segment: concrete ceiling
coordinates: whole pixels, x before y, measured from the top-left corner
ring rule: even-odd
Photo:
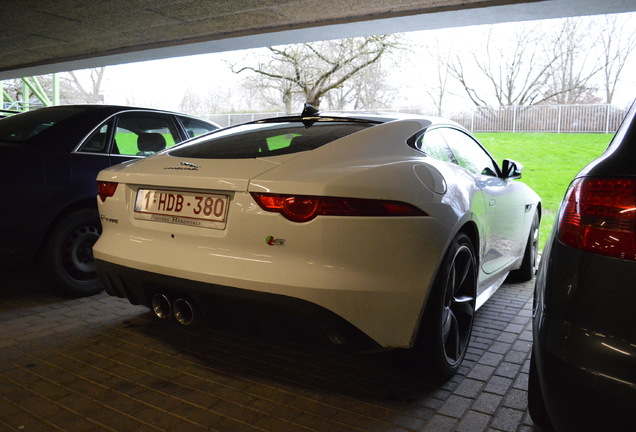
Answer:
[[[502,22],[636,11],[636,0],[45,0],[3,0],[0,4],[0,79],[13,78],[155,59],[328,39]]]

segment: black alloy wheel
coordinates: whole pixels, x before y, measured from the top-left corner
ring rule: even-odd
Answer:
[[[470,341],[475,313],[477,274],[475,255],[471,241],[465,234],[461,233],[455,237],[448,250],[438,274],[428,303],[423,325],[420,329],[420,349],[427,359],[433,373],[442,377],[449,377],[456,372],[464,358]]]

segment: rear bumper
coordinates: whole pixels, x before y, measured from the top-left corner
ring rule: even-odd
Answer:
[[[238,290],[293,298],[327,310],[348,322],[384,348],[408,348],[413,346],[430,288],[449,237],[447,231],[435,219],[427,217],[381,218],[351,218],[323,217],[304,224],[292,223],[275,214],[265,214],[258,208],[245,204],[250,210],[232,215],[233,224],[224,230],[213,230],[149,221],[130,220],[128,215],[108,212],[109,217],[118,219],[117,223],[102,220],[103,233],[93,249],[95,259],[103,263],[112,263],[122,269],[136,269],[159,276],[171,277],[181,281],[182,292],[188,293],[195,284],[201,292],[214,287],[232,287]],[[115,280],[125,273],[125,279],[116,283],[137,284],[136,278],[143,277],[145,286],[153,285],[144,274],[112,270],[102,265],[97,272]],[[148,304],[146,300],[133,292],[132,303]],[[270,234],[281,240],[280,244],[268,242]],[[125,290],[118,295],[129,296]],[[103,274],[111,271],[115,276]]]
[[[631,358],[632,371],[636,371],[636,348],[610,342],[604,337],[578,330],[571,331],[562,354],[556,355],[535,342],[535,351],[541,388],[547,411],[551,421],[557,431],[616,431],[631,430],[636,423],[636,387],[633,382],[626,381],[615,373],[609,366],[624,363],[626,358]],[[630,351],[618,352],[625,348]],[[607,350],[598,350],[604,346]]]
[[[354,326],[329,310],[309,302],[291,297],[187,280],[134,269],[102,261],[96,260],[97,269],[106,291],[109,295],[128,299],[132,304],[143,305],[151,308],[152,298],[155,294],[163,294],[173,302],[177,299],[186,299],[195,306],[196,321],[204,321],[213,326],[234,330],[251,329],[266,327],[277,327],[278,333],[297,339],[321,343],[326,342],[335,345],[346,345],[347,349],[360,350],[373,350],[381,347]]]

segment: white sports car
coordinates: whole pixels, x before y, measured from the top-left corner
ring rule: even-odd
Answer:
[[[161,318],[174,317],[184,325],[244,305],[247,312],[261,306],[323,330],[333,343],[362,342],[385,348],[415,348],[412,352],[424,355],[435,372],[447,376],[457,371],[469,343],[474,313],[497,289],[511,271],[519,279],[530,280],[534,275],[537,256],[537,235],[541,212],[540,197],[520,181],[521,166],[506,159],[500,168],[484,148],[462,126],[446,120],[416,116],[321,114],[308,105],[302,115],[256,121],[212,132],[151,157],[103,170],[98,177],[98,205],[104,232],[93,249],[98,272],[108,294],[128,298],[131,303],[147,305]]]

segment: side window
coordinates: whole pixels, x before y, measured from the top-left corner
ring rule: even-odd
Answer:
[[[109,144],[108,135],[109,129],[113,122],[113,119],[104,124],[91,135],[87,138],[78,150],[79,152],[94,153],[98,153],[105,154],[109,153]]]
[[[148,156],[170,147],[181,141],[180,137],[174,124],[169,115],[158,113],[123,113],[118,118],[114,138],[115,143],[113,153],[125,155],[129,155]]]
[[[419,137],[415,144],[416,148],[428,155],[439,160],[447,162],[454,162],[454,158],[452,153],[446,142],[438,129],[432,129],[434,130],[427,131]]]
[[[217,127],[205,122],[195,119],[187,117],[180,117],[179,118],[183,125],[187,133],[188,138],[192,138],[214,130],[219,129]]]
[[[456,129],[448,128],[442,128],[440,131],[448,145],[451,149],[454,155],[458,165],[459,165],[475,174],[482,175],[497,176],[497,168],[495,163],[490,156],[475,140],[465,133]]]

